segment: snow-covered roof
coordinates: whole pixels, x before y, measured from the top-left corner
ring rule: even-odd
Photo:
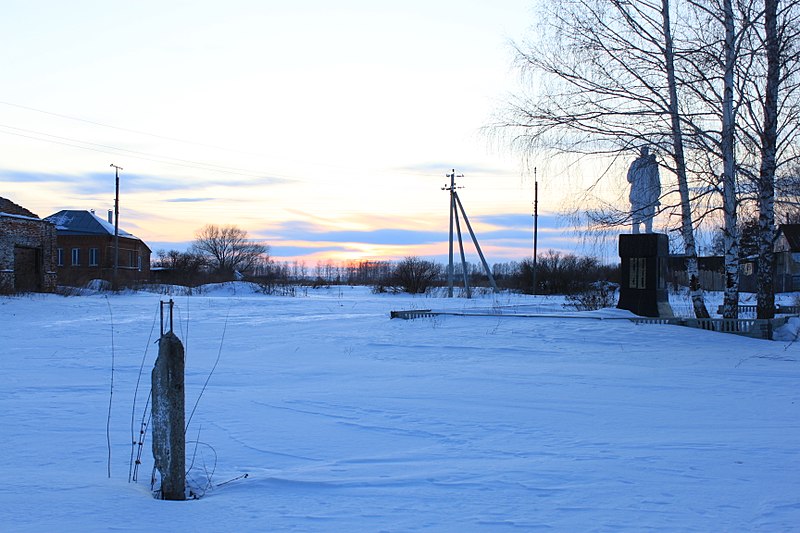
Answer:
[[[42,222],[43,220],[37,217],[26,216],[0,211],[0,218],[10,218]],[[43,222],[49,222],[48,220]]]
[[[115,232],[114,225],[99,217],[95,214],[89,211],[81,210],[62,210],[44,219],[55,224],[59,233],[63,235],[114,235]],[[137,239],[137,237],[120,228],[119,233],[120,236]]]

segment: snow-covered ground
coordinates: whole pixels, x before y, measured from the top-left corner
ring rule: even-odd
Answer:
[[[220,360],[194,413],[188,432],[192,485],[204,498],[185,502],[158,501],[149,493],[152,458],[147,440],[137,483],[129,483],[133,431],[138,433],[155,355],[159,301],[167,297],[147,293],[69,297],[46,295],[0,298],[0,443],[0,527],[2,531],[65,532],[118,531],[535,531],[800,531],[800,343],[758,340],[674,326],[636,325],[625,320],[452,316],[406,321],[389,319],[389,310],[525,304],[540,311],[563,315],[560,298],[508,296],[466,301],[368,294],[362,287],[306,291],[293,298],[256,295],[245,284],[232,284],[191,296],[175,296],[175,329],[187,349],[187,405],[192,408],[218,356]],[[111,439],[111,479],[107,478],[107,422]],[[133,413],[135,392],[144,357],[142,379]]]

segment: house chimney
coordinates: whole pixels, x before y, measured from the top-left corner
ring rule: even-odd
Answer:
[[[110,208],[108,211],[108,222],[109,224],[113,224],[113,212]]]

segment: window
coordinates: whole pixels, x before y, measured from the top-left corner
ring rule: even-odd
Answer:
[[[142,270],[142,257],[143,256],[139,255],[137,257],[137,268],[140,273]]]
[[[129,250],[128,255],[128,267],[133,267],[135,264],[135,251],[131,250]]]
[[[71,265],[76,266],[80,265],[80,249],[78,248],[72,248],[71,253]]]
[[[64,249],[62,248],[57,248],[57,266],[64,266]]]
[[[98,248],[90,248],[89,251],[89,266],[97,266],[98,264]]]

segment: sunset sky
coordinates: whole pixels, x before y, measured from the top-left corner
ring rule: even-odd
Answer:
[[[519,83],[509,41],[526,37],[533,23],[533,0],[410,0],[395,2],[345,0],[330,3],[319,0],[138,1],[7,1],[0,23],[0,147],[0,194],[44,217],[62,209],[95,209],[101,215],[114,206],[114,164],[122,166],[120,226],[145,240],[154,249],[184,249],[203,224],[236,224],[269,244],[275,259],[303,261],[394,258],[410,255],[441,258],[447,254],[448,203],[445,174],[455,167],[463,202],[490,263],[531,255],[533,180],[518,156],[480,131]],[[571,191],[565,181],[540,171],[540,249],[581,250],[577,238],[555,214]],[[469,260],[478,261],[470,245]]]

